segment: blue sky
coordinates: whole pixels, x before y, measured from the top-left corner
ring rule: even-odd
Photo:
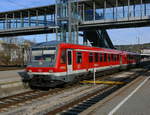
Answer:
[[[150,27],[144,27],[140,28],[135,28],[123,29],[119,29],[107,30],[109,35],[111,39],[114,44],[137,44],[138,42],[137,38],[139,37],[140,39],[140,43],[150,43]],[[56,3],[55,2],[55,0],[0,0],[0,12],[14,10],[18,9],[27,8],[33,7],[47,5]],[[40,42],[44,40],[45,40],[45,35],[35,35],[33,36],[26,36],[23,38],[32,39],[30,38],[37,40],[35,41]],[[49,35],[48,38],[49,40],[53,40],[52,39],[54,35]]]

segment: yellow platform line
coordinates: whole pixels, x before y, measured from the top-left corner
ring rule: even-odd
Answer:
[[[22,82],[20,81],[13,81],[11,82],[1,82],[0,85],[5,85],[17,83]]]
[[[104,84],[117,85],[122,85],[126,83],[124,82],[112,81],[94,81],[96,82],[92,81],[82,81],[79,83],[87,83],[94,84],[92,83],[99,84]]]

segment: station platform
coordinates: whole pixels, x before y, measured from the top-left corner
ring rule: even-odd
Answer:
[[[81,113],[80,115],[117,115],[149,115],[150,113],[150,71],[149,71],[144,75],[139,77],[135,80],[128,84],[124,87],[115,92],[109,96],[107,97],[103,100],[92,106],[86,110]]]
[[[24,70],[22,69],[18,70],[14,70],[4,71],[0,71],[0,84],[3,83],[8,82],[21,81],[24,73]]]
[[[22,81],[22,80],[25,75],[25,71],[22,69],[18,70],[14,70],[4,71],[0,71],[0,98],[1,98],[12,95],[17,94],[22,92],[27,91],[29,90]]]

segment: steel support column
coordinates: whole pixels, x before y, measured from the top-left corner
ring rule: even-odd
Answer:
[[[128,21],[130,17],[130,0],[128,0]]]
[[[16,28],[18,28],[18,19],[17,18],[15,19],[16,23]]]
[[[44,17],[44,26],[47,26],[47,16],[45,12]],[[44,9],[45,11],[46,13],[46,9]]]
[[[83,17],[82,16],[83,20],[84,22],[85,20],[85,4],[83,2],[83,15],[82,13]]]
[[[95,18],[96,11],[95,0],[93,3],[93,19],[95,22],[96,16]]]
[[[141,14],[141,20],[142,18],[142,14],[143,16],[142,12],[142,8],[143,0],[141,0],[140,6]]]
[[[125,18],[125,12],[124,3],[123,6],[123,18]]]
[[[106,18],[106,10],[107,4],[106,0],[104,0],[104,9],[103,9],[104,21]]]
[[[77,30],[76,30],[76,44],[78,44],[79,43],[79,32],[78,32],[79,31],[77,26]],[[77,25],[78,26],[78,25]]]
[[[1,28],[5,30],[5,18],[3,21],[3,28]]]
[[[30,27],[31,26],[31,22],[30,11],[28,11],[28,26]]]
[[[69,20],[68,21],[69,25],[68,23],[69,27],[68,28],[69,35],[69,39],[68,39],[71,44],[72,42],[72,30],[71,17],[72,19],[71,10],[71,1],[69,0],[68,3],[68,14]]]
[[[54,19],[55,21],[55,25],[58,26],[58,22],[57,17],[58,13],[57,9],[58,11],[57,7],[57,3],[56,2],[55,9]],[[58,28],[55,29],[56,33],[56,39],[58,42]]]
[[[77,22],[76,27],[77,25],[76,30],[76,44],[80,43],[79,42],[79,33],[78,26],[79,22],[78,24]],[[78,7],[79,9],[79,5],[77,1],[77,15],[80,15],[79,11]],[[78,20],[79,20],[79,19],[78,18]]]
[[[15,13],[13,13],[13,28],[15,28]]]
[[[135,2],[133,6],[133,12],[135,18]]]
[[[8,29],[8,14],[5,14],[5,28]]]
[[[115,11],[114,10],[115,10],[113,5],[113,20],[115,19]]]
[[[144,3],[144,13],[145,17],[147,14],[146,7],[146,3]]]
[[[36,11],[36,26],[40,25],[39,24],[39,20],[38,22],[39,13],[37,9]]]
[[[118,0],[116,0],[116,21],[118,17]]]
[[[24,23],[23,16],[22,12],[20,12],[20,15],[21,27],[24,27]]]

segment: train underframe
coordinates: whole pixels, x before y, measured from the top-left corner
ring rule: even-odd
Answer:
[[[69,75],[61,76],[45,75],[39,75],[41,74],[35,75],[31,75],[29,80],[28,78],[28,80],[29,86],[32,87],[42,87],[51,88],[63,85],[67,83],[72,83],[70,84],[83,80],[87,80],[92,78],[93,76],[93,71],[88,71],[90,72],[87,72]],[[130,68],[134,66],[128,66],[121,69],[120,67],[115,68],[111,68],[106,70],[97,71],[96,74],[96,76],[100,76],[98,77],[114,73],[115,72],[117,72],[121,70],[127,69],[127,67]]]

